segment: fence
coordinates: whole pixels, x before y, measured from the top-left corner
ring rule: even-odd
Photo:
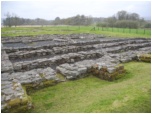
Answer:
[[[131,33],[140,34],[151,34],[151,30],[149,29],[143,28],[142,30],[141,28],[137,29],[123,28],[119,28],[105,27],[94,27],[90,30],[93,31],[99,30],[104,31],[117,32],[127,33]]]

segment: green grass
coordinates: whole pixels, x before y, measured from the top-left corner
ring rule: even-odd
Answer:
[[[136,30],[137,29],[131,29],[131,31],[128,29],[124,29],[124,30],[120,28],[113,28],[113,30],[112,32],[112,28],[99,28],[99,30],[96,26],[96,30],[90,30],[94,27],[92,26],[80,26],[80,29],[79,26],[50,26],[38,27],[34,27],[30,26],[32,27],[14,27],[8,28],[10,27],[5,27],[1,28],[1,33],[2,37],[13,36],[11,37],[20,36],[32,36],[46,34],[69,34],[78,33],[76,34],[83,33],[100,34],[107,36],[118,37],[136,38],[142,38],[142,37],[146,38],[150,38],[151,36],[151,31],[150,29],[146,29],[144,33],[144,29],[140,29]]]
[[[125,68],[127,72],[121,79],[110,82],[102,80],[99,79],[93,76],[91,76],[81,79],[73,81],[63,82],[56,85],[39,90],[30,92],[30,97],[31,95],[34,105],[34,109],[28,112],[36,112],[34,113],[41,112],[59,112],[57,113],[66,112],[151,112],[151,69],[150,71],[151,64],[149,63],[137,62],[131,62],[129,63],[125,63]]]

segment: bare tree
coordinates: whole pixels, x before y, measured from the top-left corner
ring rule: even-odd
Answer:
[[[6,18],[3,22],[4,25],[10,27],[12,26],[12,22],[10,13],[9,12],[5,15],[6,17]]]

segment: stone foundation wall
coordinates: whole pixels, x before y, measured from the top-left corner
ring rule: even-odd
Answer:
[[[8,72],[13,72],[13,66],[11,62],[12,61],[10,61],[8,56],[4,50],[2,50],[1,53],[1,73]]]
[[[108,39],[98,35],[82,34],[78,35],[74,34],[70,35],[54,35],[38,36],[34,38],[28,37],[23,37],[24,40],[22,42],[22,37],[3,39],[2,37],[3,46],[2,44],[1,59],[1,106],[2,112],[17,112],[24,111],[33,107],[32,102],[30,97],[25,93],[31,89],[39,89],[39,88],[57,84],[57,83],[68,80],[72,80],[82,78],[88,76],[88,74],[92,74],[104,80],[112,81],[121,77],[125,73],[125,69],[122,63],[137,60],[135,61],[140,61],[151,62],[151,40],[142,38],[133,39],[122,39],[114,38]],[[64,80],[59,77],[58,74],[64,75]]]

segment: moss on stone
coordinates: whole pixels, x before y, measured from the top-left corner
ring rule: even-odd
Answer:
[[[143,58],[139,59],[144,62],[151,62],[151,59]]]
[[[32,101],[31,97],[27,95],[26,88],[26,87],[22,85],[22,87],[24,91],[24,93],[23,98],[19,98],[11,99],[11,100],[7,102],[7,104],[6,108],[1,111],[4,112],[9,112],[13,113],[20,112],[25,112],[28,108],[28,104],[31,103],[32,103]]]
[[[94,70],[93,74],[98,75],[99,75],[99,70],[95,69]]]
[[[17,106],[10,109],[6,111],[3,112],[17,113],[26,112],[28,108],[27,109],[27,105],[22,105],[24,106],[18,106],[17,108]]]
[[[33,84],[31,83],[27,84],[22,85],[27,89],[25,90],[29,90],[33,88]]]
[[[27,104],[29,99],[27,98],[29,97],[23,97],[21,100],[21,104]]]
[[[45,74],[43,73],[39,73],[39,76],[42,78],[46,77],[45,76]]]
[[[46,80],[48,81],[43,81],[43,86],[46,86],[55,85],[56,82],[53,80]]]
[[[12,107],[20,105],[21,101],[20,98],[16,98],[11,100],[8,102],[8,107]]]
[[[106,66],[101,68],[101,69],[92,68],[92,74],[100,78],[101,79],[105,80],[112,81],[120,77],[123,77],[118,75],[121,74],[125,73],[124,67],[123,64],[119,64],[114,67],[115,68],[115,72],[111,73],[110,74],[107,70],[107,67]]]
[[[123,64],[119,64],[115,67],[119,69],[118,70],[124,69],[124,68]]]
[[[65,76],[59,73],[56,74],[57,78],[59,78],[59,80],[62,80],[60,81],[65,80],[66,80]]]
[[[102,71],[107,72],[107,67],[105,66],[104,65],[101,69]]]
[[[151,62],[151,54],[143,54],[139,56],[139,60],[146,62]]]
[[[22,105],[24,106],[20,106],[16,111],[17,112],[26,112],[28,108],[27,105]],[[12,111],[12,112],[16,112],[14,111],[16,110]]]

